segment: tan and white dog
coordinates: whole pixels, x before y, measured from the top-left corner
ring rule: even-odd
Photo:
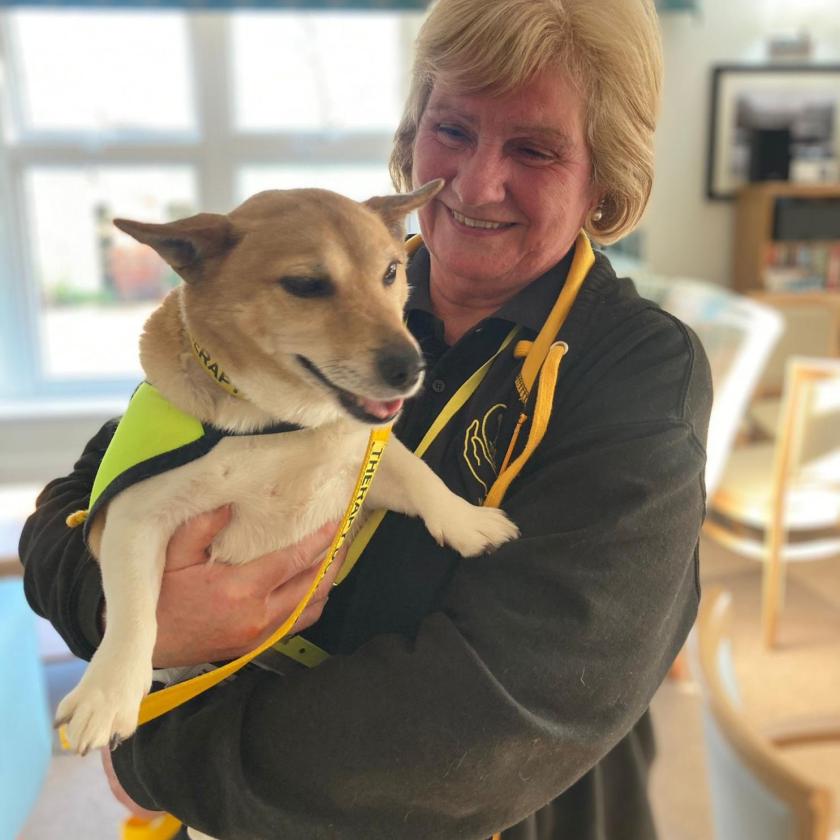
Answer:
[[[89,524],[89,543],[101,566],[107,613],[105,636],[78,686],[63,699],[56,712],[74,749],[81,752],[130,736],[136,729],[139,705],[152,682],[152,655],[156,637],[156,609],[168,542],[175,529],[193,516],[232,502],[232,518],[212,545],[211,560],[238,565],[294,542],[345,512],[371,427],[393,421],[405,400],[420,388],[423,364],[419,348],[402,321],[407,292],[402,226],[405,215],[428,201],[444,184],[437,180],[407,195],[372,198],[363,204],[324,190],[267,191],[255,195],[229,214],[202,214],[164,225],[116,220],[116,226],[155,249],[186,282],[171,292],[148,320],[141,341],[141,363],[149,382],[173,405],[208,425],[234,432],[197,460],[132,485],[111,499]],[[517,530],[501,510],[474,506],[455,494],[419,459],[392,436],[368,495],[367,509],[383,508],[422,518],[432,536],[470,557],[518,536]],[[190,348],[193,339],[209,349],[240,393],[233,396],[208,377]],[[300,425],[302,430],[279,434],[257,434],[281,421]]]

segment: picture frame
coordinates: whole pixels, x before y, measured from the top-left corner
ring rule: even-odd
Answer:
[[[771,180],[821,180],[821,166],[827,172],[836,171],[840,157],[840,65],[819,64],[793,65],[774,64],[770,65],[717,65],[712,70],[707,163],[706,194],[710,200],[732,200],[740,186],[752,181]]]

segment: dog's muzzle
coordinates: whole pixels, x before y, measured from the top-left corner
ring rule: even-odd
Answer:
[[[384,384],[405,393],[411,391],[419,382],[424,370],[424,362],[422,357],[412,345],[399,345],[401,346],[384,347],[377,351],[375,361],[376,368]]]

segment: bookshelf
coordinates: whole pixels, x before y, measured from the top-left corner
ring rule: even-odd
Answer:
[[[840,295],[840,184],[801,184],[786,182],[763,182],[748,185],[739,191],[736,204],[735,236],[732,268],[734,289],[743,292],[761,291],[785,294],[801,292]]]

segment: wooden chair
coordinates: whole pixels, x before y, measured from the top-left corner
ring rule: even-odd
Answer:
[[[770,647],[775,644],[783,591],[785,561],[814,559],[840,554],[840,359],[808,359],[795,357],[788,362],[782,413],[775,441],[745,445],[734,449],[718,488],[709,501],[704,533],[737,553],[763,560],[762,631],[765,644]]]
[[[701,689],[709,782],[716,840],[829,840],[835,804],[830,790],[796,768],[784,754],[785,747],[803,744],[840,742],[840,719],[782,724],[764,732],[755,728],[740,702],[732,658],[732,642],[729,632],[731,617],[731,595],[719,589],[704,593],[697,622],[689,643],[692,671]]]
[[[758,437],[772,438],[778,429],[786,363],[792,355],[835,358],[840,356],[840,294],[819,292],[777,293],[763,291],[750,293],[751,299],[771,308],[783,318],[783,329],[779,339],[768,359],[755,389],[755,394],[748,411],[748,430]]]

